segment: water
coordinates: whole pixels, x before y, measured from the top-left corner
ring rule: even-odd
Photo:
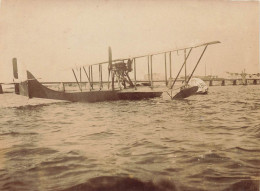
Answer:
[[[259,190],[260,164],[260,86],[237,86],[211,87],[208,95],[192,96],[185,100],[172,101],[165,95],[161,98],[138,101],[119,101],[96,103],[74,103],[40,99],[30,99],[12,94],[6,94],[0,95],[0,190],[142,190]]]

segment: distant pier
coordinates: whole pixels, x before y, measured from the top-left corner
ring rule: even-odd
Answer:
[[[202,80],[210,86],[225,86],[229,85],[227,86],[234,85],[232,86],[239,85],[259,85],[260,83],[260,79],[209,79],[205,80]]]
[[[245,85],[260,85],[260,78],[254,79],[251,78],[247,79],[225,79],[221,78],[205,79],[202,78],[203,81],[209,86],[228,86]],[[179,80],[175,80],[180,83],[184,83],[186,81],[183,79],[177,79]],[[154,80],[154,82],[165,82],[165,80]],[[144,83],[148,81],[146,81],[136,81],[139,83]]]
[[[209,86],[227,86],[244,85],[260,85],[260,79],[225,79],[220,78],[216,79],[201,79]],[[71,86],[72,84],[76,84],[76,82],[42,82],[43,85],[49,85],[62,84],[67,86]],[[149,81],[145,80],[136,80],[137,83],[140,83],[149,84]],[[154,83],[165,83],[165,80],[153,80]],[[78,82],[83,86],[87,86],[88,82]],[[182,79],[177,79],[176,82],[182,83],[186,80]],[[98,80],[96,83],[94,80],[93,84],[99,84]],[[105,80],[103,83],[107,83]]]
[[[229,86],[248,85],[260,85],[260,79],[251,79],[253,78],[247,79],[225,79],[219,78],[213,79],[215,78],[211,79],[201,79],[209,86]],[[40,82],[44,85],[52,89],[60,91],[70,90],[74,89],[73,87],[77,85],[77,82]],[[8,84],[9,88],[7,90],[4,86],[7,84],[0,83],[0,94],[7,93],[14,93],[15,91],[14,89],[15,85],[14,83],[10,83]],[[87,89],[88,85],[87,86],[88,82],[79,82],[80,86],[84,89]],[[149,84],[149,81],[145,80],[137,80],[136,82],[141,85],[144,84]],[[183,79],[179,79],[175,81],[179,83],[175,84],[183,84],[185,80]],[[157,83],[164,83],[165,85],[165,80],[155,80],[152,82]],[[94,80],[93,85],[97,85],[100,83],[95,81]],[[108,82],[104,81],[103,83],[105,84]],[[62,89],[61,87],[62,84]],[[97,89],[99,88],[94,88]]]

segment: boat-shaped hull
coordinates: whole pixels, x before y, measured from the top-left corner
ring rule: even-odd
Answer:
[[[111,90],[98,91],[76,92],[62,92],[53,90],[48,88],[43,85],[28,71],[27,72],[27,76],[28,80],[19,84],[19,89],[20,95],[28,96],[30,98],[41,98],[50,99],[65,100],[75,102],[98,102],[102,101],[121,100],[134,100],[147,99],[156,97],[160,97],[162,94],[162,92],[150,91],[149,92],[145,91],[144,92],[138,91],[134,91],[136,90],[131,91]]]

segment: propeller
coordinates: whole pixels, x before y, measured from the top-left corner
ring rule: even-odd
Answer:
[[[112,51],[110,46],[109,49],[109,63],[108,67],[110,67],[107,69],[111,70],[112,68]]]
[[[112,67],[112,52],[111,47],[109,47],[108,52],[109,56],[108,54],[109,58],[108,67],[108,88],[109,90],[110,83],[109,78],[110,80],[110,75]]]
[[[13,77],[16,79],[18,79],[18,72],[17,63],[17,59],[15,58],[12,59],[13,67]]]

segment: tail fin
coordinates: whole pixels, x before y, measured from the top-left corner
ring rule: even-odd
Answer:
[[[12,59],[13,67],[13,75],[14,79],[18,79],[18,74],[17,59],[15,58]],[[18,94],[19,94],[19,84],[17,83],[14,84],[15,93]]]
[[[3,91],[1,83],[0,86],[0,94],[3,94]]]
[[[18,73],[17,60],[18,59],[14,58],[12,59],[13,67],[13,75],[15,79],[18,79]]]

